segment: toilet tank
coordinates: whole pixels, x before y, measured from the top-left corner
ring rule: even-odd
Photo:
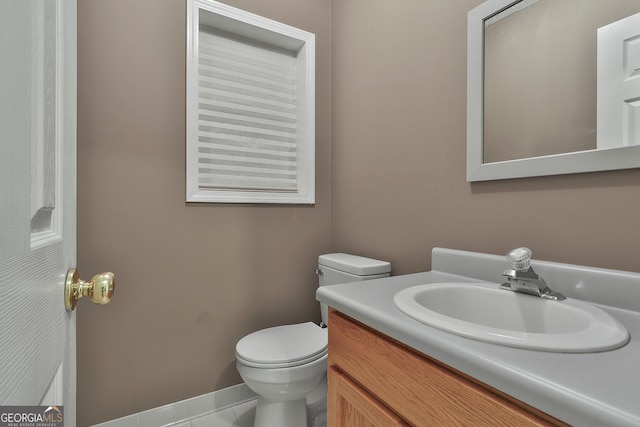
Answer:
[[[319,286],[323,286],[337,284],[382,278],[390,276],[391,266],[389,262],[353,255],[342,253],[335,253],[318,256],[318,266]],[[322,322],[328,326],[328,308],[326,304],[321,303],[321,310]]]

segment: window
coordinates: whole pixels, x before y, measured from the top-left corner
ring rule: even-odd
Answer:
[[[313,34],[210,0],[189,0],[187,14],[187,131],[186,138],[187,202],[285,203],[314,204],[315,198],[315,38]]]

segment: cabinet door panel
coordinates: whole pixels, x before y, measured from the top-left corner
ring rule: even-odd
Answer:
[[[339,427],[397,427],[408,426],[399,417],[354,383],[344,374],[334,368],[328,369],[329,393],[328,398],[329,412],[328,425]]]

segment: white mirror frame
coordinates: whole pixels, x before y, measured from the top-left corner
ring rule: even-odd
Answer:
[[[483,96],[484,68],[484,20],[520,1],[508,0],[489,0],[468,12],[467,57],[467,181],[469,182],[576,173],[635,168],[640,167],[640,146],[628,146],[568,153],[490,163],[483,163]]]

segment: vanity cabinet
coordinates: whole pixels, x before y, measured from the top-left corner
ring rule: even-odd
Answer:
[[[437,361],[371,329],[336,311],[331,311],[329,323],[329,364],[328,425],[335,427],[426,426],[446,425],[527,426],[562,426],[566,424],[469,377]]]

